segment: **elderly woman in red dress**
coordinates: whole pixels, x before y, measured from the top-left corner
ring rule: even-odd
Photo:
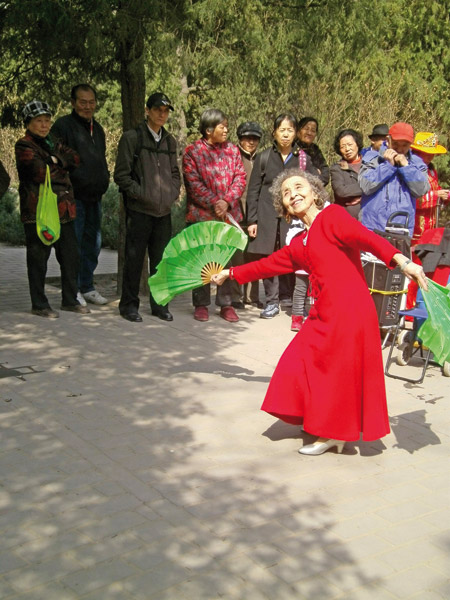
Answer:
[[[341,207],[333,204],[323,208],[328,196],[319,179],[295,168],[282,173],[274,182],[272,189],[276,209],[280,215],[299,218],[305,223],[305,231],[293,239],[290,245],[261,260],[224,271],[212,278],[219,285],[229,277],[241,283],[303,269],[308,272],[316,300],[304,325],[283,354],[272,377],[262,408],[266,412],[291,424],[303,424],[304,430],[319,437],[316,441],[299,449],[300,454],[318,455],[335,446],[340,453],[346,441],[358,441],[362,432],[363,440],[375,440],[389,433],[389,428],[378,320],[375,307],[368,291],[360,259],[360,251],[370,251],[392,268],[396,265],[426,289],[426,280],[421,266],[415,264],[384,239],[368,230]],[[346,339],[346,353],[341,352],[341,342]]]

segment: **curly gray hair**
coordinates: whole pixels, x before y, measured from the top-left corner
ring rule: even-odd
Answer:
[[[279,216],[283,217],[289,222],[291,218],[283,204],[281,190],[282,184],[287,180],[295,176],[305,179],[310,185],[314,194],[314,200],[315,204],[319,210],[322,210],[326,202],[330,201],[329,196],[319,178],[298,168],[292,168],[284,171],[275,178],[269,190],[272,195],[274,208]]]

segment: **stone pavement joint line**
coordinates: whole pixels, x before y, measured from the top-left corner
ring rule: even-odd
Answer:
[[[0,599],[5,600],[291,600],[442,599],[450,597],[449,566],[449,382],[437,367],[430,367],[420,387],[387,378],[391,433],[380,441],[348,443],[341,456],[332,451],[318,457],[299,456],[297,449],[312,437],[261,412],[259,408],[276,362],[291,338],[290,317],[284,312],[271,321],[261,320],[257,309],[240,310],[240,323],[228,324],[212,309],[209,323],[194,322],[189,293],[172,301],[173,323],[165,323],[151,316],[146,297],[141,299],[142,324],[132,324],[119,317],[115,289],[117,253],[102,250],[96,285],[112,301],[105,307],[91,306],[91,315],[64,314],[52,321],[31,315],[24,249],[0,245],[0,537]],[[52,253],[46,289],[52,306],[59,308],[58,266]],[[345,352],[345,342],[336,350]],[[403,367],[413,372],[418,366]]]

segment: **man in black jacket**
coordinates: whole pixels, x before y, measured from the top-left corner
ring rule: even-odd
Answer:
[[[93,117],[97,104],[97,95],[93,87],[88,84],[80,84],[73,87],[71,93],[72,113],[58,119],[52,127],[52,133],[80,155],[81,161],[80,166],[70,175],[76,201],[76,212],[75,228],[80,256],[80,271],[78,279],[79,292],[77,298],[80,303],[85,306],[87,301],[100,306],[109,302],[94,288],[93,275],[98,263],[98,258],[101,248],[101,198],[108,188],[109,182],[109,174],[105,154],[106,148],[104,130]]]
[[[164,128],[170,112],[174,110],[166,94],[156,92],[149,97],[146,106],[146,120],[137,127],[124,133],[119,142],[114,178],[123,195],[126,209],[126,237],[122,292],[119,307],[121,316],[131,322],[141,322],[142,318],[139,313],[139,283],[146,249],[148,250],[150,275],[154,274],[163,254],[165,248],[171,237],[171,207],[178,197],[180,190],[180,175],[177,163],[176,140]],[[158,305],[150,293],[150,305],[152,314],[165,321],[172,321],[173,317],[166,306]]]

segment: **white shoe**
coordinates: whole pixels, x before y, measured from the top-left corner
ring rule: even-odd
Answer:
[[[90,303],[98,305],[104,305],[108,303],[108,300],[100,294],[97,290],[94,290],[83,294],[85,300]]]
[[[345,441],[329,439],[325,438],[318,438],[315,443],[304,446],[298,450],[299,453],[309,455],[319,455],[336,446],[337,453],[342,453],[343,448],[345,444]]]
[[[76,298],[79,304],[82,306],[86,307],[87,305],[87,304],[81,292],[78,292]]]

